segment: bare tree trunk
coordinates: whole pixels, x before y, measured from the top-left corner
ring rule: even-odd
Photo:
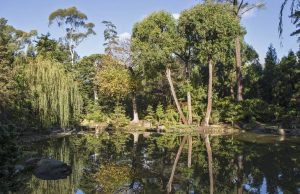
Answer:
[[[192,101],[191,92],[189,91],[187,92],[187,96],[188,112],[188,121],[187,121],[189,125],[191,125],[193,121],[192,108]],[[186,79],[190,84],[190,80],[191,74],[190,65],[188,61],[187,60],[185,64],[186,70]]]
[[[167,68],[166,73],[167,78],[169,83],[171,92],[177,108],[179,114],[182,122],[185,124],[187,124],[187,122],[186,118],[183,113],[177,98],[174,87],[171,76],[171,72],[169,68]]]
[[[188,110],[188,124],[191,125],[192,123],[192,104],[191,93],[189,90],[187,93]]]
[[[96,104],[97,102],[99,98],[98,99],[98,94],[96,90],[95,88],[93,92],[94,92],[94,100]]]
[[[189,146],[188,149],[188,168],[191,168],[192,158],[192,144],[193,144],[192,140],[192,136],[189,136],[188,139]]]
[[[69,46],[69,48],[71,56],[71,63],[73,67],[74,65],[74,50],[73,50],[72,46],[73,45]]]
[[[243,88],[242,81],[242,75],[241,58],[241,49],[240,40],[240,36],[237,36],[235,41],[236,57],[236,69],[237,85],[237,101],[239,102],[243,100],[242,89]]]
[[[133,112],[133,118],[132,123],[138,123],[139,121],[138,110],[137,110],[136,95],[134,91],[132,98]]]
[[[209,126],[209,122],[212,109],[212,89],[213,73],[213,67],[212,60],[209,60],[209,78],[208,87],[207,104],[207,109],[203,124],[205,126]]]
[[[208,156],[208,162],[209,172],[210,188],[210,194],[213,194],[214,190],[213,176],[212,161],[212,153],[209,137],[209,135],[205,135],[205,143]]]
[[[173,165],[172,170],[167,186],[167,193],[171,193],[172,189],[172,184],[174,177],[175,172],[177,164],[179,160],[183,147],[184,146],[187,139],[187,135],[186,137],[185,135],[179,147],[175,160]]]

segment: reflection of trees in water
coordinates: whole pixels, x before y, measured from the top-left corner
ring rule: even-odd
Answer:
[[[184,136],[180,145],[174,161],[171,174],[167,185],[167,193],[171,193],[172,191],[172,185],[176,168],[181,154],[184,146],[187,141],[188,144],[188,163],[187,167],[190,168],[191,168],[192,160],[192,144],[193,140],[191,139],[194,137],[190,136]],[[214,193],[214,186],[212,160],[212,152],[209,137],[209,135],[204,135],[205,146],[207,154],[207,160],[209,176],[209,193],[212,194]],[[188,186],[188,191],[194,189],[194,187],[192,187]]]
[[[29,181],[28,186],[32,193],[41,194],[50,194],[54,193],[61,194],[70,193],[74,193],[79,184],[80,178],[82,174],[82,170],[85,164],[88,152],[88,146],[85,146],[86,142],[84,137],[79,138],[64,138],[57,140],[50,140],[45,150],[38,147],[37,148],[42,156],[48,156],[64,162],[68,164],[72,167],[72,174],[65,179],[59,180],[40,180],[33,176],[31,180]]]
[[[278,193],[280,187],[283,192],[294,193],[298,193],[300,186],[300,162],[299,145],[285,144],[281,142],[281,143],[270,144],[266,145],[247,144],[244,146],[249,148],[245,151],[249,153],[244,161],[244,173],[245,177],[251,177],[251,179],[248,178],[247,183],[252,188],[260,188],[265,179],[266,188],[266,192],[271,193]],[[259,190],[258,190],[258,192],[264,192]]]
[[[50,141],[46,144],[37,145],[35,149],[44,156],[51,156],[72,165],[73,172],[66,180],[52,181],[42,181],[33,177],[28,183],[27,190],[21,190],[30,193],[72,193],[77,187],[86,193],[94,193],[97,186],[104,185],[106,180],[94,178],[98,175],[108,171],[110,165],[114,165],[115,173],[111,174],[111,178],[117,177],[118,173],[126,174],[126,182],[110,181],[116,188],[139,182],[146,193],[165,193],[171,175],[173,176],[172,180],[173,191],[179,192],[210,193],[243,193],[245,187],[255,189],[258,193],[264,190],[259,190],[265,183],[268,193],[277,193],[279,188],[284,192],[296,193],[300,183],[299,145],[282,143],[270,144],[243,143],[229,137],[187,136],[186,138],[175,134],[153,134],[146,138],[141,135],[138,142],[134,145],[133,136],[115,133],[110,135],[104,133],[97,138],[91,135],[80,136]]]
[[[179,147],[178,151],[176,155],[176,157],[174,161],[173,168],[172,166],[172,170],[167,186],[167,191],[169,194],[172,190],[172,185],[174,177],[175,172],[177,165],[178,162],[182,151],[183,147],[185,144],[188,138],[186,135],[184,138],[183,136],[183,139]]]
[[[209,135],[205,135],[204,140],[205,138],[205,144],[207,152],[208,163],[209,179],[210,190],[210,194],[213,194],[214,192],[214,184],[213,175],[212,158],[212,153],[209,137]]]
[[[278,145],[269,144],[265,145],[246,143],[242,143],[230,138],[219,138],[217,137],[209,138],[205,135],[203,139],[194,140],[192,160],[192,178],[193,184],[192,188],[195,193],[243,193],[249,191],[249,187],[252,191],[259,192],[278,193],[279,190],[292,193],[298,193],[300,177],[299,163],[295,162],[300,160],[299,149],[297,152],[297,146],[292,148],[286,144]],[[184,164],[186,161],[186,154],[188,154],[188,149],[182,149],[180,144],[177,154],[181,154],[182,161],[176,157],[172,160],[176,171],[174,176],[172,171],[169,181],[173,182],[173,177],[176,185],[177,192],[183,191],[187,192],[192,187],[187,183],[190,176],[187,172],[187,168]],[[260,189],[266,187],[266,192]],[[170,183],[166,186],[169,190]]]

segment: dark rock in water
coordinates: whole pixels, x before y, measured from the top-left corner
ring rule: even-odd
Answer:
[[[30,158],[25,161],[25,166],[28,168],[35,168],[37,164],[41,159],[42,158],[36,157],[32,158]]]
[[[45,180],[51,180],[64,179],[72,173],[72,171],[71,167],[64,163],[60,161],[52,159],[42,159],[38,162],[33,174],[38,178]]]

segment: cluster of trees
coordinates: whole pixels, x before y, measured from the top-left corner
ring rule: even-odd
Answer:
[[[109,21],[104,21],[105,53],[87,56],[80,59],[75,48],[87,37],[95,34],[93,23],[88,22],[87,16],[74,7],[54,11],[49,17],[49,25],[56,25],[65,32],[59,40],[52,39],[49,34],[39,36],[35,30],[27,33],[9,26],[4,18],[0,19],[0,69],[1,73],[0,86],[0,113],[1,123],[18,123],[25,129],[33,126],[44,127],[56,126],[63,127],[78,123],[84,119],[100,122],[109,122],[118,127],[128,125],[130,116],[133,123],[138,123],[140,118],[147,120],[154,124],[174,125],[179,123],[188,124],[202,124],[207,126],[212,123],[223,122],[233,123],[239,121],[285,122],[289,125],[298,118],[300,104],[299,55],[289,51],[289,55],[278,61],[274,47],[270,47],[264,64],[260,64],[256,50],[242,40],[246,32],[240,24],[241,16],[249,10],[262,7],[261,3],[250,4],[243,1],[206,1],[182,12],[179,19],[175,19],[170,13],[163,11],[154,12],[134,25],[131,39],[119,38],[116,26]]]

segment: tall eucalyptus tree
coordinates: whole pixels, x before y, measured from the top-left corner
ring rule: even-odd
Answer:
[[[76,7],[71,7],[69,8],[63,9],[59,9],[55,11],[50,14],[48,19],[49,21],[49,26],[53,24],[53,22],[56,22],[59,28],[61,28],[65,34],[63,38],[64,41],[67,45],[68,46],[71,57],[71,62],[73,66],[75,62],[75,48],[86,38],[90,35],[94,35],[96,34],[94,30],[93,29],[95,25],[92,23],[87,22],[88,19],[86,15],[78,10],[77,9]]]

